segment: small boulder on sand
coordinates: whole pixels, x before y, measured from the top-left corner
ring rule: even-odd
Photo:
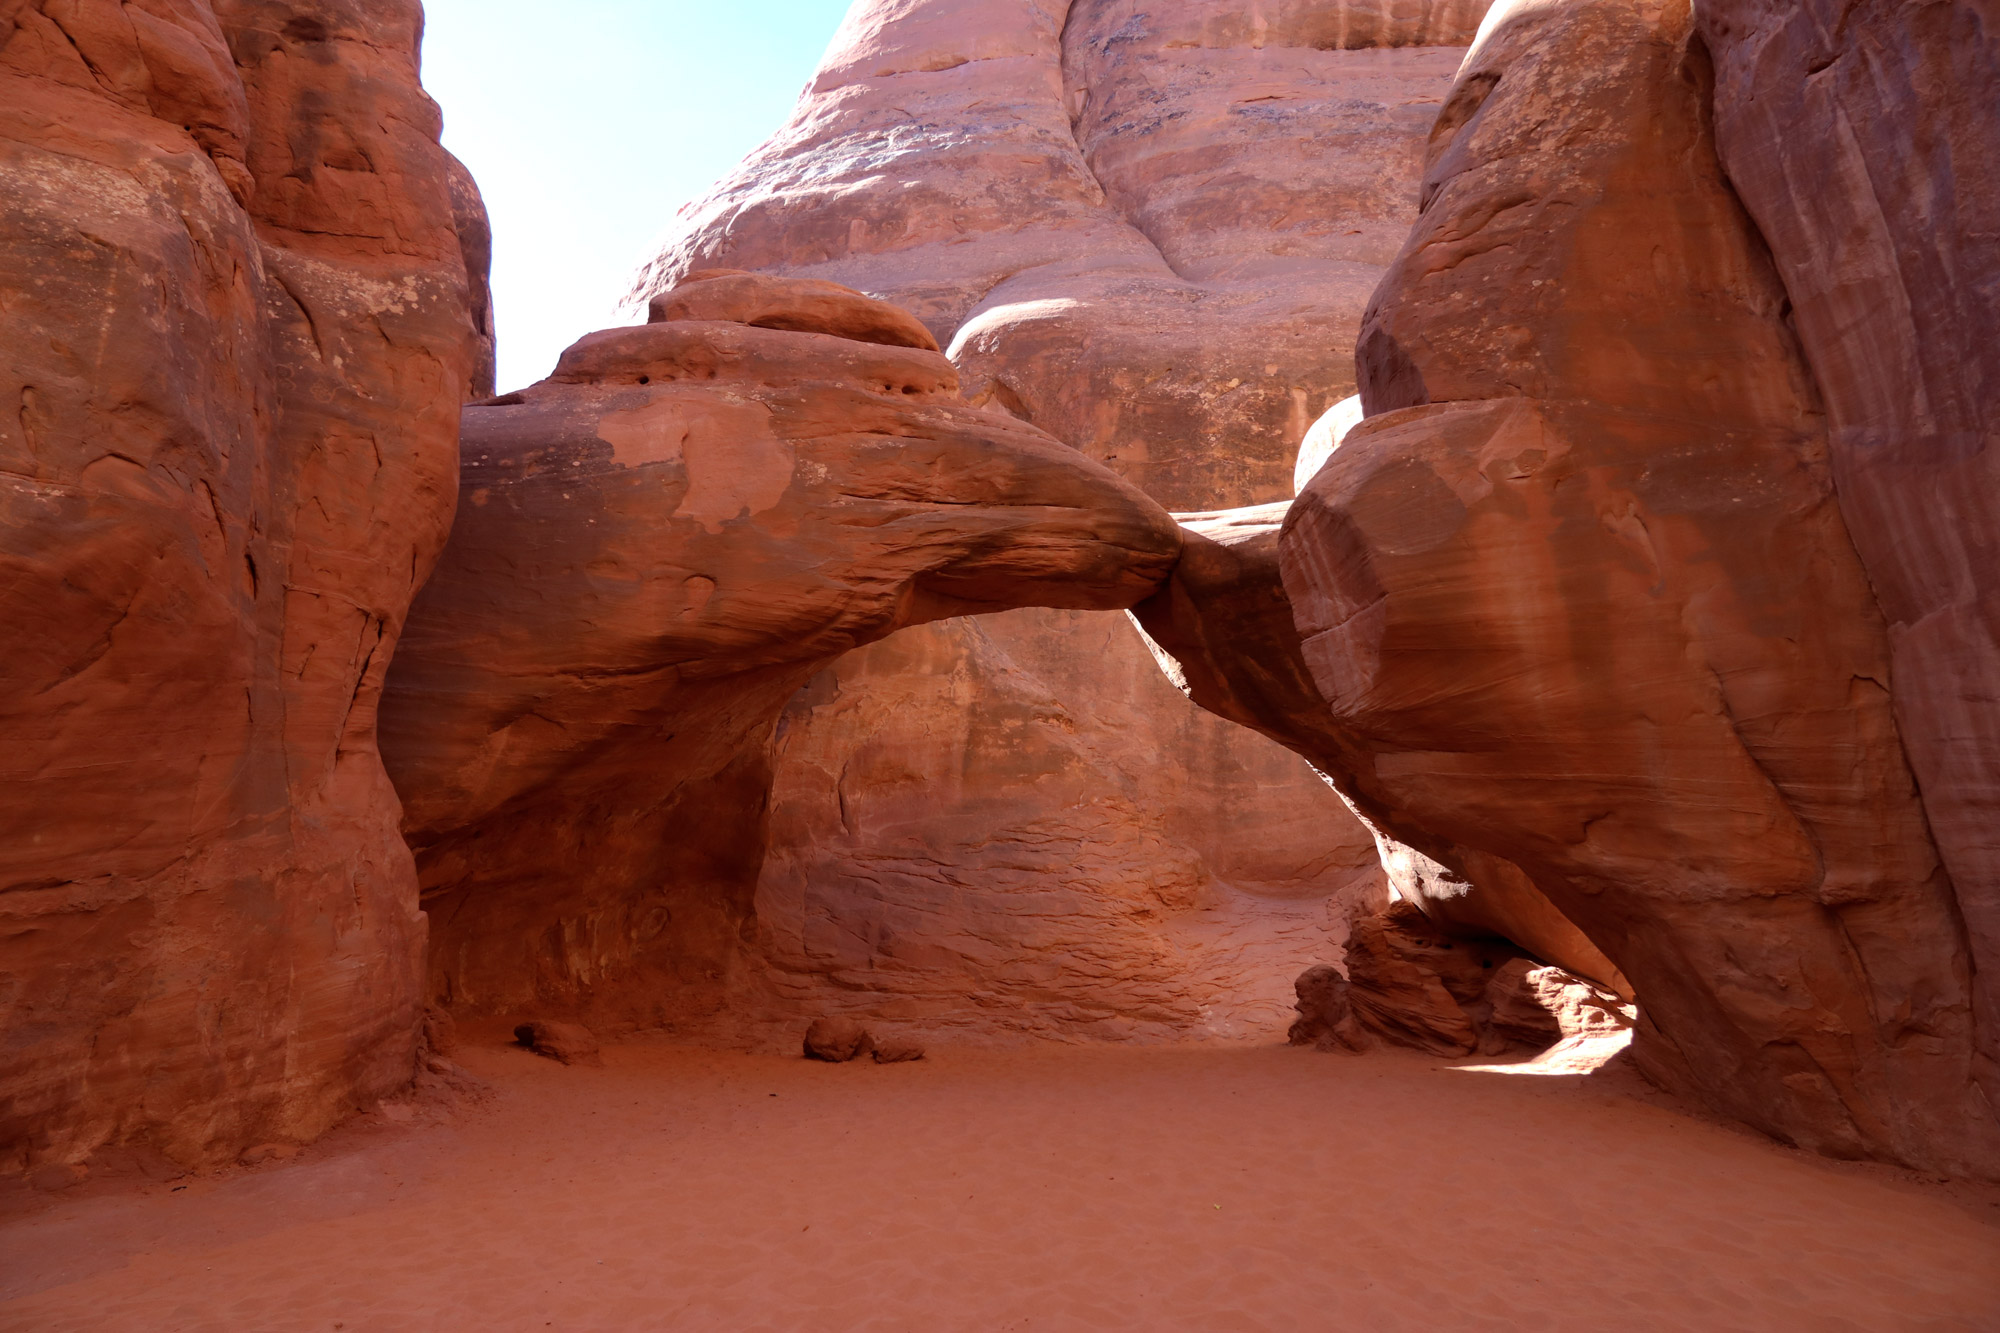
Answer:
[[[807,1058],[836,1063],[848,1062],[874,1050],[874,1042],[867,1029],[855,1020],[847,1018],[822,1017],[813,1021],[807,1031],[804,1041],[804,1053]]]
[[[515,1035],[518,1043],[537,1054],[556,1060],[567,1065],[601,1063],[600,1049],[596,1038],[587,1028],[575,1023],[543,1021],[533,1021],[516,1026]]]
[[[808,1028],[803,1045],[805,1058],[843,1064],[870,1054],[877,1064],[901,1063],[925,1059],[925,1048],[913,1038],[893,1036],[878,1038],[859,1022],[849,1018],[823,1017],[815,1020]]]
[[[1361,1052],[1370,1049],[1373,1043],[1354,1015],[1350,999],[1348,979],[1335,967],[1324,963],[1308,969],[1295,980],[1296,1007],[1299,1016],[1291,1026],[1287,1037],[1292,1045],[1313,1047],[1319,1050]]]
[[[875,1040],[873,1054],[874,1061],[879,1064],[900,1063],[924,1059],[925,1052],[923,1046],[914,1040],[906,1037],[888,1037]]]

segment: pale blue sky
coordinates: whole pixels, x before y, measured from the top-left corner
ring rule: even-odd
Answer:
[[[428,0],[423,81],[445,111],[444,142],[477,176],[493,219],[500,389],[518,388],[547,375],[560,351],[584,333],[609,325],[627,280],[681,204],[697,197],[783,122],[848,7],[848,0],[568,0],[553,8],[543,0]]]

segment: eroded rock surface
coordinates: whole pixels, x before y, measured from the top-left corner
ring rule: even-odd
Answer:
[[[1480,1048],[1491,1012],[1486,990],[1502,964],[1523,959],[1520,949],[1504,940],[1453,937],[1435,926],[1414,903],[1398,900],[1383,912],[1356,920],[1346,950],[1350,1000],[1361,1026],[1391,1042],[1443,1056],[1469,1055]]]
[[[850,1018],[823,1017],[814,1020],[808,1027],[803,1042],[803,1052],[806,1058],[832,1063],[847,1063],[872,1052],[874,1045],[873,1037],[860,1022]]]
[[[969,396],[1012,412],[1096,457],[1171,507],[1192,510],[1289,498],[1295,452],[1310,422],[1352,389],[1354,338],[1367,298],[1412,218],[1424,136],[1485,3],[1137,4],[1124,0],[927,0],[856,5],[787,127],[694,207],[637,287],[640,303],[692,271],[725,266],[840,282],[916,311],[961,369]],[[888,986],[902,1002],[939,1010],[980,955],[1043,957],[1079,951],[1145,991],[1144,1012],[1120,1016],[1042,965],[1055,987],[1021,1022],[1084,1032],[1229,1029],[1228,993],[1260,989],[1259,1012],[1282,1013],[1289,978],[1325,948],[1294,935],[1323,936],[1323,901],[1374,859],[1372,838],[1299,759],[1176,699],[1123,619],[1026,611],[972,628],[935,625],[845,659],[787,718],[777,780],[778,822],[766,899],[823,944],[792,952],[788,970],[814,986]],[[889,976],[856,977],[854,961],[886,925],[927,916],[934,969],[907,953]],[[870,791],[904,755],[927,785],[920,820]],[[1158,929],[1193,894],[1214,905],[1213,947]],[[1022,846],[1072,880],[1059,904],[1028,890]],[[961,931],[928,903],[976,904],[977,924]],[[1202,957],[1237,960],[1178,986],[1172,979]],[[965,756],[957,767],[932,757],[941,742]],[[1257,923],[1288,918],[1282,938]]]
[[[653,324],[591,335],[566,352],[551,379],[467,412],[460,508],[451,543],[416,607],[385,705],[383,737],[433,921],[432,984],[452,1007],[497,1013],[533,1001],[560,1003],[624,1023],[751,1022],[772,1012],[754,899],[768,839],[771,734],[789,697],[837,656],[912,623],[1020,606],[1120,608],[1148,594],[1173,564],[1180,538],[1169,516],[1130,484],[1014,417],[964,403],[953,366],[935,350],[842,336],[898,319],[861,298],[748,275],[721,275],[677,288]],[[754,315],[759,326],[715,317]]]
[[[2000,10],[1979,0],[1913,5],[1884,0],[1731,0],[1699,7],[1701,30],[1716,60],[1717,141],[1731,182],[1769,245],[1793,307],[1792,319],[1824,401],[1841,510],[1888,625],[1895,716],[1969,935],[1979,1009],[1982,1076],[1989,1105],[2000,1108],[2000,359],[2000,93]]]
[[[1297,1014],[1289,1034],[1290,1044],[1362,1053],[1381,1041],[1449,1058],[1522,1051],[1595,1069],[1621,1048],[1636,1020],[1636,1010],[1615,993],[1562,968],[1539,962],[1503,938],[1449,934],[1412,901],[1400,900],[1354,920],[1345,951],[1345,970],[1322,964],[1301,973],[1295,984]]]
[[[1361,392],[1370,413],[1319,471],[1287,518],[1279,549],[1308,664],[1334,727],[1370,757],[1349,775],[1363,796],[1440,838],[1510,860],[1632,980],[1644,1017],[1633,1051],[1656,1077],[1785,1139],[1839,1155],[1874,1155],[1956,1172],[2000,1170],[1993,1112],[1974,1089],[1967,940],[1897,732],[1887,628],[1835,497],[1824,405],[1787,316],[1787,290],[1718,162],[1710,117],[1711,67],[1684,2],[1498,5],[1459,77],[1432,141],[1421,220],[1378,294],[1360,339]]]
[[[1216,513],[1178,515],[1184,534],[1183,553],[1168,584],[1132,612],[1151,642],[1170,680],[1199,706],[1273,738],[1319,765],[1375,840],[1388,891],[1420,907],[1440,928],[1470,938],[1500,935],[1538,956],[1625,992],[1630,986],[1609,959],[1541,893],[1523,871],[1501,857],[1451,843],[1357,785],[1351,775],[1373,762],[1371,753],[1329,713],[1307,663],[1280,568],[1279,537],[1289,505],[1277,504]],[[1374,909],[1387,905],[1354,899],[1342,907]]]
[[[418,86],[415,2],[29,0],[0,7],[0,625],[0,1010],[0,1167],[75,1161],[102,1147],[140,1144],[192,1164],[224,1160],[257,1143],[301,1140],[411,1079],[421,1018],[423,924],[395,797],[375,752],[375,701],[410,600],[443,542],[451,511],[458,413],[477,350],[437,110]]]
[[[1495,969],[1482,997],[1488,1010],[1487,1027],[1496,1048],[1517,1043],[1543,1049],[1556,1042],[1598,1040],[1629,1031],[1636,1021],[1636,1011],[1616,995],[1557,967],[1538,965],[1529,959],[1512,959]]]
[[[1291,1045],[1312,1047],[1324,1051],[1342,1050],[1361,1054],[1375,1045],[1356,1017],[1348,979],[1336,966],[1319,963],[1301,974],[1295,981],[1295,1008],[1298,1015],[1288,1030],[1288,1039]]]
[[[756,918],[777,979],[797,1011],[851,1010],[976,1037],[1004,1034],[1109,1040],[1239,1037],[1281,1030],[1297,970],[1328,955],[1350,910],[1384,900],[1371,842],[1319,817],[1290,828],[1275,822],[1268,778],[1171,731],[1155,751],[1134,744],[1177,699],[1149,656],[1104,673],[1089,696],[1065,689],[1077,662],[1105,661],[1132,632],[1121,616],[1025,610],[906,632],[841,658],[788,702],[776,736],[769,853],[759,880]],[[1188,828],[1223,830],[1235,825],[1247,833],[1197,855]],[[1276,828],[1286,837],[1274,848],[1250,836]]]
[[[835,280],[915,311],[952,352],[976,401],[993,400],[1115,467],[1172,508],[1193,509],[1287,498],[1296,447],[1312,420],[1351,390],[1353,340],[1370,293],[1408,231],[1425,134],[1486,6],[1483,0],[1336,0],[1332,4],[1116,0],[883,0],[855,6],[787,126],[689,212],[633,293],[639,303],[694,271],[725,265]]]

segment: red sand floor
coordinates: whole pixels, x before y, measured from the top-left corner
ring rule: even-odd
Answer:
[[[638,1043],[609,1048],[603,1069],[567,1068],[497,1045],[464,1049],[460,1059],[497,1090],[488,1102],[429,1124],[368,1118],[287,1164],[174,1183],[85,1186],[0,1222],[0,1330],[732,1330],[1537,1330],[2000,1330],[2000,1192],[1925,1184],[1887,1168],[1828,1163],[1682,1112],[1623,1072],[1584,1078],[1471,1073],[1403,1052],[1353,1058],[1271,1047],[948,1049],[919,1064],[834,1066]]]

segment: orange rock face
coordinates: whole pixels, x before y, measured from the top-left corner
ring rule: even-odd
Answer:
[[[950,350],[975,401],[995,401],[1126,474],[1174,509],[1286,499],[1297,445],[1315,417],[1351,390],[1353,337],[1370,293],[1407,232],[1425,136],[1486,0],[1368,0],[1250,5],[1230,0],[1165,5],[1135,0],[925,0],[915,3],[857,4],[787,126],[690,212],[633,292],[638,303],[696,271],[725,265],[835,280],[915,311]]]
[[[1147,4],[1121,0],[928,0],[856,5],[789,125],[692,210],[637,288],[641,302],[690,272],[722,265],[841,282],[915,311],[949,351],[973,400],[1002,407],[1101,460],[1171,508],[1194,510],[1288,499],[1298,442],[1316,416],[1351,391],[1353,342],[1365,302],[1412,220],[1423,138],[1485,3]],[[1197,883],[1223,916],[1292,913],[1373,860],[1372,839],[1298,758],[1190,708],[1161,683],[1141,642],[1122,621],[1029,612],[964,631],[940,625],[839,666],[839,706],[796,709],[788,725],[777,791],[802,842],[779,835],[786,901],[817,900],[828,914],[893,842],[906,896],[962,894],[930,866],[992,864],[1005,844],[1030,838],[1085,883],[1128,884],[1151,857],[1162,883]],[[899,816],[853,827],[850,812],[869,802],[856,745],[926,766],[928,802],[921,828]],[[1048,912],[998,887],[1009,877],[994,869],[979,937],[1000,952],[1043,952]],[[1308,954],[1240,963],[1235,982],[1269,973],[1275,1006]],[[1070,910],[1150,931],[1117,892]],[[1090,950],[1164,977],[1132,944],[1105,941]],[[1116,797],[1080,821],[1067,815],[1080,789]],[[1216,1000],[1204,984],[1161,1011],[1190,1014]],[[962,767],[929,762],[940,739],[966,748]],[[937,674],[927,697],[897,674],[911,667]]]
[[[1367,749],[1329,715],[1306,661],[1280,567],[1279,538],[1289,505],[1270,505],[1201,515],[1181,515],[1185,546],[1170,581],[1132,613],[1153,644],[1170,680],[1195,703],[1285,745],[1315,762],[1373,836],[1388,890],[1421,908],[1436,926],[1468,938],[1503,936],[1545,959],[1629,994],[1629,982],[1590,940],[1549,901],[1522,870],[1502,857],[1453,844],[1362,789],[1350,775],[1373,762]],[[1384,905],[1363,895],[1351,897],[1344,907],[1372,909]]]
[[[79,2],[6,5],[0,26],[0,501],[0,786],[0,1164],[74,1161],[107,1146],[144,1143],[190,1163],[319,1132],[358,1103],[409,1081],[415,1059],[424,928],[394,796],[375,751],[375,701],[410,600],[443,542],[454,492],[456,420],[474,357],[468,286],[435,108],[418,87],[416,3]]]
[[[1803,350],[1824,398],[1841,511],[1887,622],[1895,715],[1971,943],[1980,1026],[1980,1072],[1989,1105],[2000,1106],[2000,345],[2000,123],[1993,96],[2000,83],[2000,20],[1991,4],[1734,0],[1703,7],[1700,26],[1717,63],[1716,136],[1730,180],[1768,244],[1784,282]]]
[[[1164,511],[1114,474],[1006,414],[966,406],[952,365],[936,350],[845,336],[895,326],[899,316],[851,293],[740,274],[687,283],[660,306],[663,322],[591,335],[568,351],[549,381],[467,411],[460,506],[450,545],[416,606],[385,704],[382,732],[433,921],[432,968],[437,995],[459,1010],[505,1011],[535,1000],[618,1022],[753,1024],[770,994],[753,902],[768,837],[771,734],[788,699],[834,657],[910,624],[1027,604],[1113,609],[1145,597],[1173,564],[1180,537]]]
[[[1955,1171],[2000,1171],[2000,1129],[1974,1087],[1968,945],[1897,728],[1888,631],[1836,499],[1826,410],[1786,314],[1787,288],[1721,172],[1710,120],[1711,67],[1684,2],[1499,5],[1459,77],[1432,141],[1422,218],[1378,294],[1360,339],[1361,391],[1370,414],[1319,471],[1287,518],[1279,553],[1308,665],[1361,797],[1440,839],[1512,862],[1631,979],[1643,1016],[1634,1051],[1655,1076],[1794,1143]]]

